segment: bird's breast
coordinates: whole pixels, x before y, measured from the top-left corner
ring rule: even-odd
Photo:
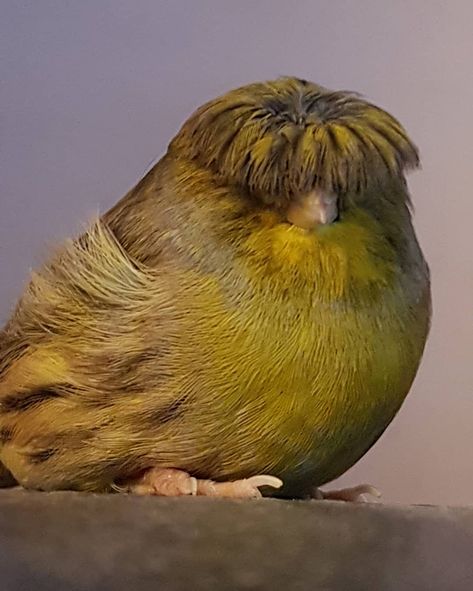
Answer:
[[[384,244],[373,251],[363,231],[350,237],[349,248],[342,238],[334,241],[323,235],[315,242],[302,233],[276,230],[270,243],[270,255],[246,259],[246,266],[231,283],[233,292],[217,281],[216,307],[206,323],[205,347],[200,346],[205,372],[201,390],[208,389],[216,428],[215,435],[223,450],[229,445],[233,474],[244,474],[247,465],[284,476],[295,481],[309,477],[320,483],[336,477],[363,455],[391,421],[405,397],[415,375],[426,337],[428,322],[421,286],[415,291],[396,270],[392,256],[383,252]],[[231,448],[236,440],[241,442],[238,452]],[[233,470],[237,454],[241,470]]]

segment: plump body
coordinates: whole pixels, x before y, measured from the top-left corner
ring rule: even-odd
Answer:
[[[346,208],[338,222],[307,231],[285,222],[279,209],[254,204],[252,196],[215,178],[215,174],[189,158],[175,158],[171,152],[120,202],[82,236],[66,245],[34,278],[0,340],[0,426],[2,434],[1,461],[21,485],[42,489],[69,488],[104,491],[150,466],[182,468],[197,477],[226,480],[270,472],[284,480],[283,495],[299,495],[342,474],[367,451],[390,423],[408,392],[420,361],[428,329],[430,305],[428,271],[413,232],[404,183],[396,178],[364,190],[362,201]]]

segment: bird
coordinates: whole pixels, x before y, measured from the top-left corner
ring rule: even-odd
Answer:
[[[301,78],[284,77],[238,87],[204,104],[187,119],[160,160],[120,201],[63,244],[33,273],[0,337],[0,481],[38,490],[66,490],[172,496],[197,495],[229,497],[336,498],[352,501],[373,490],[367,485],[322,494],[319,488],[344,473],[372,447],[394,418],[408,394],[421,361],[430,326],[431,306],[429,270],[414,231],[407,173],[419,166],[419,151],[397,119],[356,92],[332,90]]]

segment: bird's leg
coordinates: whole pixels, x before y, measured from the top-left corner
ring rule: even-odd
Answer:
[[[324,499],[329,500],[335,500],[349,502],[371,502],[375,501],[381,497],[380,491],[373,486],[368,484],[362,484],[357,486],[353,487],[330,491],[323,491],[317,488],[313,489],[311,493],[311,498],[320,500]],[[373,497],[371,501],[369,497]]]
[[[234,498],[258,498],[262,496],[259,487],[266,486],[279,489],[283,484],[281,480],[273,476],[267,475],[259,475],[244,479],[226,482],[217,482],[210,480],[196,479],[183,470],[168,468],[150,468],[140,476],[117,486],[117,490],[143,495],[174,496],[194,495]]]

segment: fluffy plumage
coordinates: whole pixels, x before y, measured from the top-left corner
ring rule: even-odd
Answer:
[[[417,151],[396,119],[352,93],[333,92],[305,81],[289,78],[239,88],[201,107],[182,127],[166,154],[136,187],[80,237],[70,241],[35,275],[0,338],[0,459],[18,482],[30,488],[104,490],[150,466],[177,467],[203,478],[232,479],[267,471],[285,480],[283,495],[298,495],[341,474],[369,449],[396,414],[414,378],[428,332],[430,309],[429,273],[413,231],[404,171],[418,164]],[[292,201],[316,187],[335,192],[340,202],[339,220],[309,232],[288,224],[284,214]]]

